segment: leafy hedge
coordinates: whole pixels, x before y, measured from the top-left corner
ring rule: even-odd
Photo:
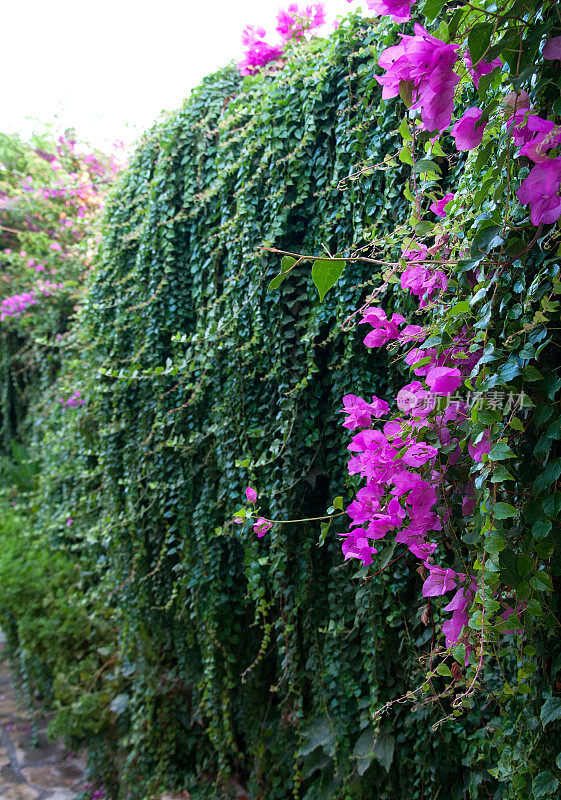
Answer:
[[[416,798],[502,797],[508,791],[487,772],[505,746],[515,745],[522,712],[524,731],[535,731],[532,705],[513,699],[506,732],[494,742],[489,733],[503,725],[497,706],[476,700],[466,715],[430,732],[443,710],[436,705],[395,706],[374,730],[371,713],[424,679],[418,656],[433,633],[423,622],[416,599],[420,578],[405,558],[369,583],[364,569],[349,581],[350,565],[342,565],[337,523],[318,541],[318,522],[274,526],[264,542],[230,523],[247,483],[257,487],[272,519],[322,516],[333,497],[346,494],[345,437],[338,419],[342,395],[349,391],[388,395],[399,375],[384,355],[363,356],[357,337],[342,325],[373,279],[371,266],[350,263],[337,287],[319,307],[306,267],[297,267],[279,293],[266,293],[267,282],[278,272],[278,258],[262,248],[275,247],[297,252],[345,252],[393,229],[407,214],[401,195],[406,169],[385,170],[384,156],[399,149],[398,119],[380,98],[372,52],[392,42],[391,28],[352,17],[329,39],[297,47],[277,75],[274,68],[243,81],[230,67],[205,80],[180,111],[145,137],[108,211],[104,242],[84,314],[73,334],[77,357],[67,363],[66,373],[88,402],[81,408],[46,413],[36,419],[35,437],[45,456],[35,524],[76,559],[96,566],[99,584],[89,592],[98,602],[108,595],[120,633],[114,655],[121,671],[107,675],[114,694],[97,707],[62,705],[59,716],[79,734],[88,721],[99,734],[89,753],[97,780],[119,797],[147,797],[165,788],[188,788],[194,796],[233,791],[238,780],[257,798]],[[356,181],[349,177],[371,164],[379,165]],[[94,690],[104,686],[105,672],[95,673]],[[383,300],[386,308],[394,302],[391,284]]]

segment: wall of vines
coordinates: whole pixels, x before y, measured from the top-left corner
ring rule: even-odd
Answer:
[[[85,405],[37,414],[34,439],[46,457],[33,523],[85,570],[88,592],[118,627],[118,638],[101,652],[103,663],[79,695],[58,694],[59,729],[81,738],[90,725],[90,761],[95,778],[112,796],[147,798],[167,788],[187,789],[192,797],[229,796],[241,783],[253,798],[416,798],[514,797],[510,775],[490,772],[507,748],[529,754],[538,731],[533,703],[517,695],[503,706],[487,696],[471,697],[462,717],[430,729],[446,712],[441,703],[396,704],[376,723],[372,712],[423,682],[426,671],[418,656],[434,635],[416,599],[421,581],[414,558],[403,558],[386,570],[391,551],[371,570],[342,563],[338,534],[347,530],[338,517],[321,537],[318,521],[273,526],[264,541],[231,521],[248,483],[258,489],[263,513],[274,520],[323,516],[334,498],[348,494],[345,435],[338,411],[347,392],[389,396],[399,382],[400,368],[378,350],[365,355],[359,338],[344,324],[385,268],[349,261],[337,288],[320,305],[306,265],[297,266],[278,292],[267,292],[267,283],[278,272],[279,257],[266,248],[309,253],[355,253],[406,220],[408,209],[402,197],[408,165],[385,160],[401,148],[398,111],[381,99],[373,55],[391,42],[391,26],[351,17],[329,39],[296,46],[281,68],[274,65],[244,80],[230,67],[205,80],[179,111],[145,137],[107,213],[104,241],[87,303],[71,336],[65,379],[80,389]],[[390,281],[383,290],[384,308],[414,309]],[[549,745],[533,756],[533,769],[553,758]],[[537,702],[547,682],[538,672],[532,696]],[[462,160],[442,163],[447,183]],[[501,677],[490,666],[489,685]]]

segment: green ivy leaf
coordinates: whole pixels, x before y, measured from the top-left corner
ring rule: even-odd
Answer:
[[[321,303],[326,294],[337,282],[341,276],[345,267],[345,262],[325,259],[318,259],[313,263],[312,270],[312,279],[318,291]]]

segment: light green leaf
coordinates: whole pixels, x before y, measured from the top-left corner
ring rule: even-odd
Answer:
[[[281,273],[273,278],[270,282],[268,286],[267,291],[271,291],[277,289],[283,282],[287,278],[287,273]]]
[[[320,302],[324,300],[325,295],[337,282],[341,276],[345,267],[345,262],[325,259],[317,259],[312,266],[312,279],[319,292]]]
[[[289,271],[297,263],[295,258],[288,256],[284,256],[281,262],[281,273],[285,273]]]

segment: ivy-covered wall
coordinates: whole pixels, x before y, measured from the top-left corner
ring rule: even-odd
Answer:
[[[257,489],[263,512],[280,519],[322,516],[335,496],[345,495],[347,434],[340,426],[341,396],[350,391],[387,397],[394,379],[393,366],[380,355],[364,356],[356,330],[346,334],[343,322],[365,298],[373,267],[349,263],[337,288],[320,306],[306,266],[268,294],[267,283],[278,272],[279,258],[262,248],[314,253],[351,251],[403,221],[400,170],[385,171],[382,159],[399,148],[398,119],[380,98],[372,53],[391,42],[385,27],[353,17],[329,39],[299,47],[280,70],[243,80],[230,67],[205,80],[180,111],[145,137],[108,212],[104,242],[89,299],[74,335],[77,355],[65,377],[81,389],[87,405],[73,410],[58,409],[37,420],[36,435],[46,456],[37,511],[38,526],[97,577],[96,597],[106,599],[120,630],[108,667],[95,673],[96,710],[82,696],[62,710],[67,729],[81,714],[99,720],[89,755],[99,782],[121,797],[149,797],[165,787],[187,788],[195,798],[245,785],[253,798],[429,799],[502,796],[486,769],[495,709],[482,701],[460,718],[430,731],[443,712],[437,703],[415,709],[398,703],[374,730],[370,712],[416,686],[424,673],[418,661],[433,631],[423,623],[416,597],[421,579],[406,557],[368,583],[368,571],[342,562],[337,523],[320,539],[320,522],[275,525],[262,539],[231,520],[249,482]],[[351,177],[367,163],[380,165],[355,181]],[[382,556],[381,567],[392,558],[391,547]]]

